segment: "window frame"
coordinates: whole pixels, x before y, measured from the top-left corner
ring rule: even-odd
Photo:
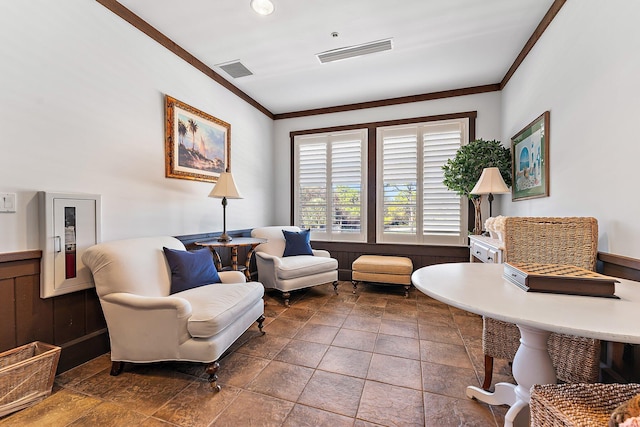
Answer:
[[[311,229],[311,238],[315,240],[342,242],[367,242],[367,215],[367,184],[368,180],[367,169],[367,162],[368,132],[366,128],[359,128],[337,131],[313,133],[301,135],[296,135],[293,139],[292,151],[293,163],[292,189],[293,201],[300,201],[299,185],[300,169],[294,166],[300,164],[300,146],[304,144],[326,144],[326,183],[327,199],[325,219],[326,226],[324,231]],[[334,211],[333,196],[333,188],[330,184],[336,176],[333,172],[333,146],[353,139],[352,135],[358,135],[354,137],[360,140],[361,165],[360,182],[360,232],[340,232],[333,229]],[[292,203],[292,223],[297,225],[301,206],[297,203]]]
[[[468,141],[476,140],[476,127],[477,111],[466,111],[462,112],[383,121],[352,124],[348,125],[290,131],[290,140],[290,224],[295,224],[295,181],[294,176],[296,167],[294,155],[294,136],[317,133],[368,128],[367,169],[367,187],[368,191],[365,197],[367,208],[367,217],[366,244],[376,244],[377,186],[376,182],[377,142],[377,128],[390,126],[464,118],[468,118]],[[472,221],[473,216],[468,214],[472,206],[467,201],[466,209],[468,221]],[[425,242],[422,246],[445,246]],[[463,237],[464,242],[456,246],[467,246],[466,236]],[[468,222],[467,226],[469,230],[473,228],[473,224]],[[410,244],[418,244],[411,242],[406,242]],[[317,238],[313,240],[324,240]]]
[[[428,127],[455,125],[461,127],[460,147],[469,143],[469,117],[460,118],[410,123],[388,126],[379,126],[376,130],[376,200],[379,201],[376,211],[376,243],[435,245],[442,246],[451,246],[466,245],[468,221],[468,202],[466,197],[459,196],[460,218],[460,233],[456,235],[441,235],[424,233],[424,199],[425,162],[424,137],[428,132]],[[415,201],[415,233],[401,233],[384,230],[385,225],[384,218],[385,212],[384,195],[384,138],[385,134],[398,138],[406,136],[415,136],[415,160],[415,174],[416,178]]]

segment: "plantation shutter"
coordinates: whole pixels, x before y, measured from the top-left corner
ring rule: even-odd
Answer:
[[[423,142],[423,217],[422,226],[424,235],[459,236],[461,231],[461,223],[462,213],[461,198],[455,192],[448,190],[443,183],[444,175],[442,168],[447,160],[454,157],[462,142],[462,125],[458,123],[449,123],[447,124],[436,124],[424,126],[422,142]]]
[[[362,192],[363,180],[362,151],[363,147],[361,135],[345,134],[342,140],[334,140],[331,144],[331,179],[332,199],[331,220],[333,232],[348,233],[361,233],[362,207],[363,196]]]
[[[296,164],[294,189],[295,193],[294,212],[296,224],[303,228],[310,228],[314,239],[342,241],[366,241],[366,196],[366,129],[333,133],[296,136],[294,142]]]
[[[378,186],[377,241],[383,243],[412,243],[454,245],[466,244],[466,207],[461,197],[446,188],[443,183],[444,175],[442,169],[447,160],[455,155],[459,147],[466,142],[466,119],[378,128],[378,159],[377,180]]]
[[[303,228],[308,228],[314,231],[325,231],[326,226],[327,208],[327,152],[328,138],[313,138],[307,142],[298,146],[298,207],[297,224]]]
[[[382,220],[384,233],[414,235],[416,231],[416,206],[416,195],[418,171],[417,166],[417,141],[416,126],[406,127],[383,132],[382,147],[382,184],[381,188],[382,196]]]

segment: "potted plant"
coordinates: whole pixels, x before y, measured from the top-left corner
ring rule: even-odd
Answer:
[[[465,196],[471,200],[475,209],[474,234],[482,234],[482,223],[480,210],[481,200],[481,195],[470,195],[471,191],[479,179],[484,168],[493,167],[498,168],[507,186],[511,186],[512,181],[511,172],[511,156],[509,148],[504,147],[499,141],[494,140],[488,141],[478,139],[459,148],[454,158],[449,159],[443,167],[444,175],[443,183],[450,190],[454,191],[461,196]]]

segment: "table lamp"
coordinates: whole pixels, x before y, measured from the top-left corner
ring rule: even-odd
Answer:
[[[492,167],[488,168],[484,168],[478,181],[469,194],[480,195],[488,194],[488,198],[490,207],[490,217],[492,217],[492,202],[494,199],[493,194],[504,194],[510,192],[501,175],[500,170],[496,167]]]
[[[217,241],[226,242],[233,240],[226,232],[226,213],[227,199],[242,199],[242,197],[239,193],[235,184],[233,176],[230,172],[222,172],[219,177],[213,189],[209,194],[209,197],[218,198],[222,198],[223,214],[223,232]]]

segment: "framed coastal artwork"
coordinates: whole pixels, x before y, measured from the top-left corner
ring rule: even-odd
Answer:
[[[166,177],[212,182],[216,182],[220,173],[230,169],[230,124],[188,105],[165,94],[165,112],[166,116],[165,135],[165,161]]]
[[[550,112],[546,111],[514,136],[512,138],[512,175],[513,179],[512,192],[512,200],[516,201],[549,196],[549,124]]]

